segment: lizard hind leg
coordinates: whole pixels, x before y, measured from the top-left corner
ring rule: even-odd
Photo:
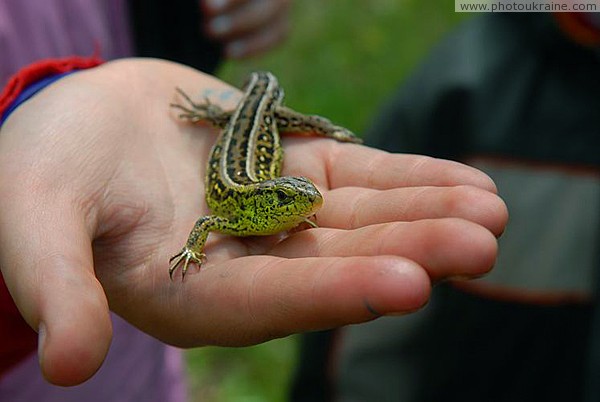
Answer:
[[[349,130],[343,127],[336,125],[326,118],[316,115],[305,115],[283,106],[276,109],[276,113],[277,125],[281,132],[308,135],[313,135],[335,139],[337,141],[355,143],[362,143],[362,140]]]

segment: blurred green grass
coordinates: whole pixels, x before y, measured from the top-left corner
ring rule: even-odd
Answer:
[[[286,92],[286,104],[300,111],[322,114],[358,133],[364,129],[365,125],[382,101],[412,69],[438,39],[461,19],[465,14],[454,13],[454,3],[448,0],[295,0],[293,10],[293,24],[291,34],[283,46],[261,58],[241,63],[227,63],[219,76],[235,85],[240,85],[251,70],[264,69],[272,71],[279,79]]]
[[[466,15],[454,13],[454,3],[448,0],[295,0],[293,5],[291,34],[283,45],[265,56],[247,61],[226,63],[218,76],[238,87],[251,70],[270,70],[277,76],[286,92],[286,104],[301,112],[323,115],[360,134],[380,105],[415,67],[431,46],[462,19]],[[201,348],[187,352],[190,384],[190,402],[247,402],[284,401],[294,365],[296,351],[295,338],[291,337],[248,348]]]

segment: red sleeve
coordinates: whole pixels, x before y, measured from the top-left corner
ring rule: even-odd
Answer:
[[[14,365],[31,353],[37,349],[37,335],[21,316],[8,291],[1,275],[0,276],[0,377]]]
[[[12,76],[8,83],[0,95],[0,116],[26,87],[31,84],[46,77],[80,69],[92,68],[104,62],[98,56],[84,57],[74,56],[70,57],[57,59],[44,59],[29,65],[25,67]]]
[[[1,274],[0,275],[0,377],[12,367],[32,352],[37,349],[37,335],[22,317],[10,295]],[[73,57],[42,60],[25,67],[12,77],[0,96],[0,116],[7,110],[23,90],[40,80],[54,75],[97,66],[103,62],[100,58],[94,56],[90,57]]]

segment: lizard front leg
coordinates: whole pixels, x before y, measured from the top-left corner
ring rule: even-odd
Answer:
[[[198,219],[189,235],[186,245],[182,248],[180,252],[170,258],[170,263],[169,274],[172,280],[174,272],[181,263],[182,265],[182,279],[188,270],[189,263],[195,263],[200,267],[206,255],[202,252],[208,236],[211,231],[217,231],[221,230],[229,225],[229,220],[215,215],[208,216],[204,216]]]
[[[207,98],[204,99],[204,103],[197,103],[192,100],[190,96],[181,89],[177,87],[176,90],[183,98],[187,104],[187,106],[176,103],[172,103],[170,106],[181,111],[178,117],[187,120],[193,123],[197,123],[201,121],[205,121],[218,128],[225,128],[231,117],[231,111],[225,111],[219,106],[213,103]]]

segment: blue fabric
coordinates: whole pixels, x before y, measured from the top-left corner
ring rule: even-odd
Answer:
[[[44,78],[31,84],[25,88],[6,110],[0,119],[0,127],[11,113],[19,106],[24,102],[34,96],[35,94],[54,82],[76,71],[72,71],[61,73]]]

